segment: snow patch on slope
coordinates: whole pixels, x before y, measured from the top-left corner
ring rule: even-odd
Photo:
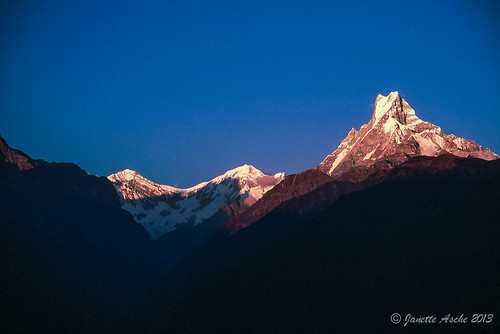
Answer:
[[[329,173],[332,173],[335,168],[341,163],[348,153],[350,151],[346,148],[344,148],[335,159],[329,171]]]
[[[441,150],[441,148],[429,138],[425,138],[420,135],[420,134],[417,133],[413,134],[413,138],[415,138],[419,144],[420,148],[420,152],[422,155],[429,156],[437,156],[438,154]]]

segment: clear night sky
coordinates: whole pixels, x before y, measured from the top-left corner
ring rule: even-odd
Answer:
[[[494,1],[323,1],[164,1],[157,3],[142,1],[73,1],[3,1],[0,10],[0,133],[12,147],[48,161],[73,161],[92,174],[105,175],[127,168],[133,169],[156,182],[185,187],[210,179],[231,168],[248,163],[268,173],[284,171],[288,174],[314,167],[332,152],[352,127],[357,129],[371,118],[375,96],[398,90],[422,119],[441,126],[444,132],[474,140],[500,154],[500,10]]]

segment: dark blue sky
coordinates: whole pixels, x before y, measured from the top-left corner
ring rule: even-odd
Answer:
[[[475,140],[480,144],[500,153],[500,11],[494,1],[171,1],[169,2],[123,1],[3,1],[0,10],[0,133],[11,146],[22,150],[33,157],[53,161],[72,161],[92,174],[105,175],[127,168],[133,169],[156,182],[187,187],[209,179],[239,165],[249,163],[268,173],[283,171],[293,173],[315,166],[338,145],[352,127],[357,129],[371,118],[376,94],[398,90],[422,119],[441,126],[444,132]]]

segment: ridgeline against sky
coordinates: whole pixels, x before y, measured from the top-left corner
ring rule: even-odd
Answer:
[[[419,113],[419,117],[440,126],[445,133],[473,139],[480,145],[500,153],[498,92],[500,88],[500,41],[499,6],[490,1],[443,3],[427,1],[394,1],[369,3],[296,1],[278,5],[268,1],[240,4],[230,1],[199,3],[179,1],[165,3],[69,1],[57,3],[23,4],[11,2],[0,9],[0,107],[1,113],[0,132],[12,147],[22,148],[30,156],[56,161],[73,161],[92,174],[107,175],[128,167],[159,183],[187,187],[212,178],[231,168],[249,163],[267,173],[285,172],[289,174],[316,166],[347,135],[346,130],[360,127],[372,114],[375,96],[398,90]]]

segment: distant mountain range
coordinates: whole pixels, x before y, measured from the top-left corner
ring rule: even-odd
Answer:
[[[241,202],[237,214],[243,214],[229,224],[233,230],[247,226],[270,211],[274,205],[295,196],[312,190],[328,178],[320,174],[308,187],[301,189],[295,194],[281,195],[279,200],[261,202],[249,212],[243,213],[267,192],[284,179],[284,173],[267,175],[251,165],[245,165],[228,171],[212,180],[187,189],[157,184],[145,178],[138,173],[129,169],[113,174],[108,177],[114,184],[122,199],[122,208],[132,213],[136,221],[144,226],[151,236],[155,239],[178,228],[194,227],[209,218],[221,208],[235,202]],[[452,135],[445,135],[438,126],[420,120],[406,101],[395,91],[386,96],[378,95],[375,102],[375,108],[370,122],[362,126],[359,131],[352,129],[336,150],[325,158],[317,168],[322,172],[333,177],[350,175],[358,180],[376,171],[391,168],[416,156],[438,156],[442,154],[450,154],[460,157],[472,157],[488,160],[498,159],[498,155],[472,141]],[[309,171],[307,177],[311,178],[311,174],[316,172]],[[299,174],[299,178],[306,177],[305,174]]]
[[[494,160],[500,157],[487,148],[483,148],[473,141],[457,137],[453,135],[445,135],[439,127],[427,122],[422,121],[416,116],[415,112],[397,92],[393,92],[386,96],[378,95],[375,102],[375,107],[372,118],[369,123],[362,126],[359,131],[352,129],[336,150],[325,158],[315,169],[308,170],[296,175],[291,175],[247,211],[230,220],[224,227],[234,232],[249,225],[263,217],[280,204],[291,199],[311,192],[323,184],[332,181],[328,176],[350,183],[340,194],[346,193],[366,186],[361,181],[378,171],[388,170],[414,157],[425,156],[435,157],[448,154],[465,158],[477,158],[485,160]]]
[[[372,119],[358,131],[353,129],[335,151],[318,166],[294,175],[267,175],[249,164],[236,168],[187,190],[155,183],[128,169],[106,177],[91,176],[72,163],[50,163],[32,158],[12,148],[0,136],[0,300],[2,333],[66,332],[71,333],[157,333],[366,332],[389,332],[403,328],[390,322],[391,313],[422,315],[456,313],[498,313],[500,237],[500,160],[496,154],[472,141],[443,133],[439,127],[420,120],[398,92],[377,96]],[[495,332],[499,323],[449,327],[454,331]],[[431,332],[443,330],[440,326],[415,328]]]
[[[234,202],[240,202],[240,209],[247,208],[251,206],[269,190],[284,179],[284,173],[278,173],[274,175],[267,175],[251,165],[243,165],[227,172],[207,182],[202,183],[187,189],[181,189],[170,186],[157,184],[145,178],[138,173],[128,169],[109,176],[108,179],[113,182],[121,198],[122,207],[133,214],[136,221],[144,226],[151,236],[155,239],[178,228],[193,227],[215,214],[221,207],[229,205]]]

